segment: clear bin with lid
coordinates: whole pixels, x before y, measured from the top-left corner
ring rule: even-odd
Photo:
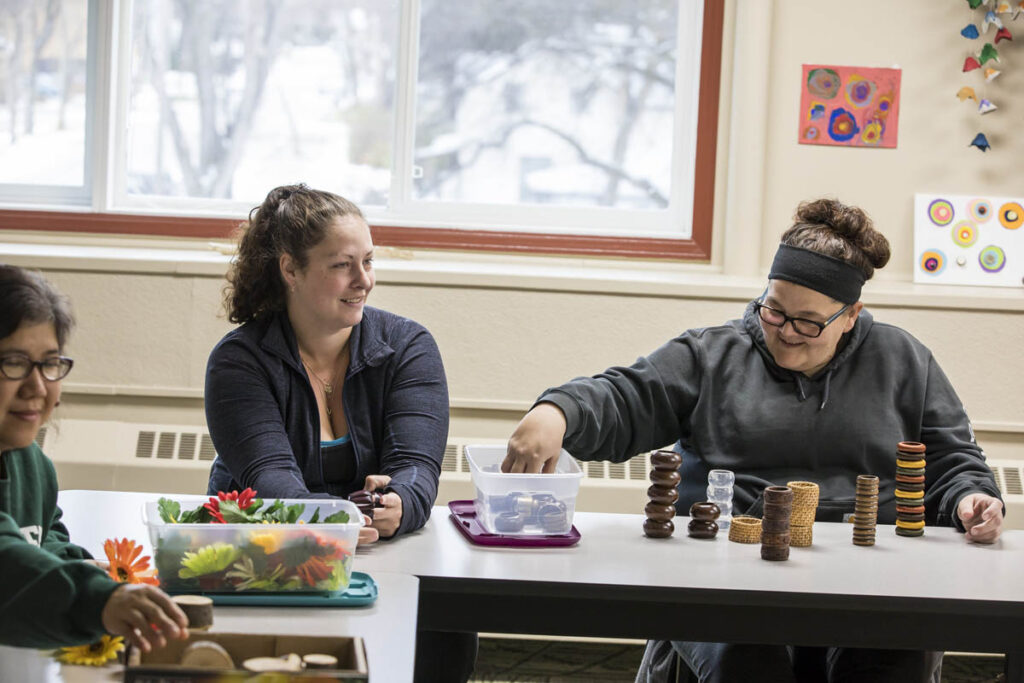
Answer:
[[[162,520],[157,499],[146,503],[142,512],[149,534],[160,587],[169,592],[343,592],[349,584],[362,516],[354,504],[347,500],[283,499],[284,506],[303,505],[304,509],[295,523],[173,523]],[[191,510],[204,504],[210,497],[181,495],[164,497],[179,503],[182,511]],[[315,513],[320,520],[342,511],[348,514],[348,521],[343,523],[310,523]],[[265,499],[263,510],[277,499]]]
[[[476,491],[475,506],[476,518],[488,533],[517,536],[560,535],[569,533],[572,527],[576,500],[583,473],[575,459],[564,449],[560,453],[555,472],[548,474],[502,473],[500,467],[508,448],[503,445],[467,445],[464,449]]]

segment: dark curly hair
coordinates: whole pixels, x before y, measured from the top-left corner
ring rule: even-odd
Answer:
[[[794,225],[783,234],[781,243],[810,250],[842,260],[858,268],[864,273],[865,279],[871,279],[875,269],[884,267],[891,257],[888,239],[874,228],[871,220],[861,208],[846,205],[834,199],[823,198],[818,200],[803,202],[798,206],[794,218]]]
[[[304,184],[277,187],[270,191],[261,205],[251,210],[248,220],[239,226],[237,253],[227,273],[228,284],[225,289],[225,308],[232,323],[245,323],[285,308],[285,287],[279,269],[279,257],[287,252],[302,269],[308,264],[308,251],[323,239],[330,224],[341,217],[353,216],[366,220],[359,208],[347,199],[329,192],[312,189]]]
[[[53,323],[59,349],[63,350],[66,341],[74,324],[74,320],[69,300],[63,295],[38,272],[26,270],[20,267],[0,264],[0,339],[5,338],[16,332],[23,323]]]

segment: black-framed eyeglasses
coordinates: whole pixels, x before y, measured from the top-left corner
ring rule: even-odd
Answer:
[[[789,316],[777,309],[773,308],[755,300],[753,303],[761,320],[770,326],[782,327],[789,321],[792,325],[794,331],[801,335],[812,338],[818,338],[825,328],[848,310],[851,304],[847,304],[823,323],[803,318]]]
[[[66,377],[72,368],[74,363],[72,358],[61,356],[51,357],[41,361],[35,361],[22,354],[11,354],[0,357],[0,375],[9,380],[21,380],[27,378],[35,367],[38,367],[43,378],[49,381],[57,381]]]

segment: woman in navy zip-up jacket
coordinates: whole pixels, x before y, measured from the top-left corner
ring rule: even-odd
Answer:
[[[209,356],[205,395],[207,421],[218,456],[211,470],[208,493],[251,487],[266,498],[321,498],[345,496],[358,489],[384,489],[384,509],[377,509],[372,524],[384,538],[420,528],[428,518],[436,496],[449,419],[447,384],[439,351],[428,330],[413,321],[364,305],[374,283],[372,239],[366,222],[357,206],[338,196],[299,185],[275,188],[243,225],[238,254],[228,274],[226,301],[230,321],[242,324],[223,338]]]

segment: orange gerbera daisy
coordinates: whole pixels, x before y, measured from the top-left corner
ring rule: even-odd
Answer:
[[[330,577],[333,569],[319,557],[313,556],[301,564],[296,567],[296,572],[308,586],[315,587],[317,583]]]
[[[120,583],[158,585],[155,568],[149,568],[150,556],[138,557],[142,552],[142,546],[131,540],[124,538],[120,540],[110,539],[105,541],[103,547],[109,561],[108,574],[116,581]]]

